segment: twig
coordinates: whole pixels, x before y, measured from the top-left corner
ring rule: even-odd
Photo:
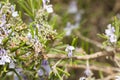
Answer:
[[[94,59],[102,57],[111,56],[113,55],[113,52],[112,51],[108,52],[105,51],[101,52],[97,52],[90,55],[78,56],[73,56],[72,59],[83,60]],[[61,54],[47,54],[48,58],[55,59],[68,59],[69,57],[67,55]]]

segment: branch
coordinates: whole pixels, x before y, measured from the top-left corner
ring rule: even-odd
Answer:
[[[89,59],[94,59],[102,57],[111,56],[115,54],[111,51],[108,52],[104,51],[102,52],[97,52],[90,55],[78,56],[73,56],[72,59],[83,60],[89,60],[87,59],[91,60]],[[68,59],[69,57],[67,55],[61,54],[47,54],[48,58],[55,59]]]

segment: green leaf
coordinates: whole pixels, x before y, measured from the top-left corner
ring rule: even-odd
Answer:
[[[4,46],[7,42],[8,42],[9,38],[7,37],[2,40]]]
[[[77,42],[77,39],[79,38],[74,38],[71,45],[74,46],[76,46]]]
[[[69,76],[71,75],[67,72],[66,72],[63,70],[57,67],[56,68],[57,70],[67,75],[68,76]]]
[[[13,52],[17,50],[18,48],[19,50],[19,46],[13,48],[11,48],[10,51]]]

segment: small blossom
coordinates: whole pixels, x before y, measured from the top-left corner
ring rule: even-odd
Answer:
[[[9,68],[12,69],[14,69],[15,68],[15,64],[12,60],[9,64]]]
[[[18,16],[18,12],[16,11],[12,13],[13,18],[14,17],[17,17]]]
[[[27,37],[30,41],[32,38],[32,36],[30,32],[27,34]]]
[[[110,40],[111,43],[116,43],[117,42],[117,38],[116,35],[112,34],[114,35],[111,35],[109,40]]]
[[[115,30],[113,26],[110,24],[107,26],[109,28],[105,30],[106,36],[110,36],[114,34]]]
[[[72,3],[71,1],[68,9],[68,12],[72,14],[77,13],[78,9],[77,6],[77,2],[76,1],[72,1]]]
[[[0,65],[4,65],[6,63],[10,63],[11,59],[7,54],[6,50],[4,49],[0,49]]]
[[[90,69],[88,67],[84,72],[84,74],[88,77],[92,75],[92,73]]]
[[[44,75],[44,71],[41,69],[39,69],[37,73],[38,73],[39,76],[43,76]]]
[[[72,52],[75,48],[72,46],[67,46],[65,50],[67,53],[68,51],[68,57],[72,57]]]
[[[66,37],[67,36],[71,35],[72,29],[73,31],[74,27],[70,22],[67,22],[67,24],[65,28],[64,29],[66,33]]]
[[[6,23],[6,16],[7,15],[3,14],[1,19],[0,20],[0,27],[3,27]]]
[[[50,0],[42,0],[43,4],[43,8],[49,13],[52,13],[53,11],[52,5],[48,5],[47,2],[48,2],[49,4]]]
[[[43,8],[45,8],[47,4],[48,2],[49,4],[50,0],[42,0],[43,4]]]
[[[88,77],[93,75],[93,74],[89,67],[89,63],[87,59],[86,66],[86,70],[84,72],[85,76]]]
[[[11,5],[11,11],[14,12],[15,10],[14,5]]]
[[[15,69],[18,74],[22,79],[23,80],[28,80],[26,75],[23,73],[23,69],[22,68],[19,68]],[[18,76],[15,74],[14,76],[14,80],[19,80]]]
[[[110,24],[107,26],[109,28],[105,30],[105,33],[108,38],[108,40],[112,43],[116,43],[117,41],[117,36],[115,35],[115,31],[114,27]]]
[[[53,11],[52,5],[48,5],[44,8],[46,9],[48,13],[52,13]]]
[[[46,72],[46,75],[49,75],[51,71],[51,69],[47,60],[42,60],[41,67],[43,67]]]

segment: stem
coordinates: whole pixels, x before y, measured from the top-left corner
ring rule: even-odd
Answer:
[[[22,80],[21,76],[15,71],[17,70],[13,70],[17,76],[18,76],[19,80]]]

